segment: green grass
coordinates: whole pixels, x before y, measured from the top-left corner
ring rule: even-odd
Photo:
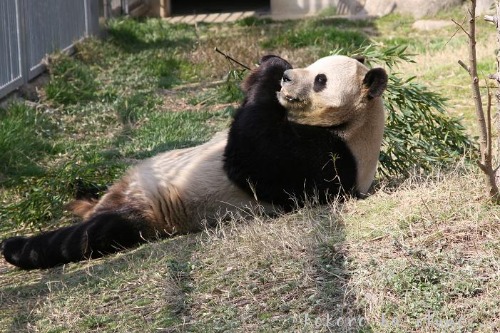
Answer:
[[[90,68],[88,65],[72,58],[65,54],[59,54],[57,57],[52,59],[52,63],[49,68],[52,79],[45,87],[46,98],[55,104],[60,105],[68,105],[80,103],[86,103],[91,101],[97,97],[97,86],[95,69]]]
[[[482,180],[474,166],[453,163],[445,170],[433,170],[430,177],[411,177],[402,182],[381,181],[372,197],[319,207],[308,207],[282,217],[232,221],[201,233],[164,240],[101,259],[41,271],[21,272],[0,260],[0,332],[156,332],[160,331],[201,332],[472,332],[494,332],[499,330],[500,288],[498,272],[500,253],[499,207],[486,202],[482,192]],[[105,40],[89,39],[77,45],[75,56],[55,55],[50,58],[50,83],[40,88],[40,99],[31,104],[14,103],[0,110],[0,238],[54,228],[74,221],[62,208],[72,198],[79,183],[101,189],[119,177],[129,165],[162,151],[199,144],[227,125],[241,93],[237,89],[241,72],[213,50],[215,46],[251,67],[265,53],[283,54],[296,66],[305,65],[337,48],[353,49],[371,40],[388,45],[408,43],[417,63],[403,63],[393,69],[441,93],[447,99],[446,110],[462,117],[469,133],[475,133],[467,75],[456,63],[457,58],[468,59],[463,37],[450,27],[429,33],[412,30],[412,18],[394,15],[377,20],[353,21],[327,18],[279,22],[251,19],[225,25],[172,25],[157,19],[110,21]],[[495,29],[480,23],[480,70],[486,74],[494,69]]]
[[[50,139],[51,135],[57,131],[57,124],[55,120],[43,112],[20,104],[14,104],[6,109],[0,109],[0,175],[8,176],[23,175],[35,175],[43,172],[43,167],[36,162],[44,155],[57,153],[58,149]]]
[[[370,25],[368,21],[352,21],[340,19],[325,19],[323,20],[311,20],[301,21],[297,24],[290,24],[277,27],[273,34],[270,34],[261,44],[264,49],[280,48],[293,49],[298,49],[307,47],[312,48],[317,48],[320,52],[319,57],[328,55],[328,51],[341,47],[350,47],[354,48],[362,46],[368,43],[367,41],[368,37],[360,28]]]

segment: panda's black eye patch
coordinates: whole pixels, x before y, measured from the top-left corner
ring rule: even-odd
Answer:
[[[315,77],[313,89],[315,92],[319,92],[326,88],[327,78],[325,74],[319,74]]]

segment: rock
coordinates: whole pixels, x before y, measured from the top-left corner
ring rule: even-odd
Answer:
[[[357,15],[383,16],[387,15],[393,12],[397,5],[396,1],[373,0],[366,0],[364,7]]]
[[[393,12],[412,15],[416,18],[420,18],[424,16],[431,16],[442,10],[450,9],[451,8],[462,5],[463,0],[386,0],[365,0],[363,9],[357,15],[372,15],[381,16],[389,14]],[[483,0],[487,2],[491,0]],[[357,2],[357,0],[351,0]]]
[[[494,8],[494,0],[477,0],[476,3],[476,13],[477,15],[486,14],[486,13],[490,14],[495,12]]]
[[[420,18],[424,16],[430,16],[434,15],[440,11],[450,9],[454,7],[461,6],[463,1],[461,0],[396,0],[397,3],[395,11],[401,13],[412,14],[416,18]]]

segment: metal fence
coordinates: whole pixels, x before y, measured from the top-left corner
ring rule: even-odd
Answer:
[[[0,0],[0,98],[19,87],[41,73],[44,69],[42,59],[48,54],[58,50],[66,50],[72,47],[74,42],[89,35],[97,33],[99,28],[99,0]]]

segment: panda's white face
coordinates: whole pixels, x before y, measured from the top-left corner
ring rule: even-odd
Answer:
[[[320,59],[304,69],[293,69],[285,71],[281,84],[282,88],[278,94],[279,101],[288,111],[288,119],[301,124],[322,127],[328,127],[339,126],[337,133],[346,143],[353,155],[357,163],[357,190],[361,193],[367,193],[373,180],[378,160],[383,135],[385,118],[383,104],[381,96],[387,85],[388,79],[386,72],[381,68],[369,69],[359,60],[344,56],[331,56]]]
[[[319,60],[305,68],[287,70],[283,76],[281,91],[277,93],[279,101],[289,111],[288,116],[290,120],[300,123],[317,126],[333,126],[347,122],[358,115],[361,109],[367,109],[363,102],[367,95],[367,90],[363,82],[368,70],[362,63],[352,58],[344,56],[328,56]]]

